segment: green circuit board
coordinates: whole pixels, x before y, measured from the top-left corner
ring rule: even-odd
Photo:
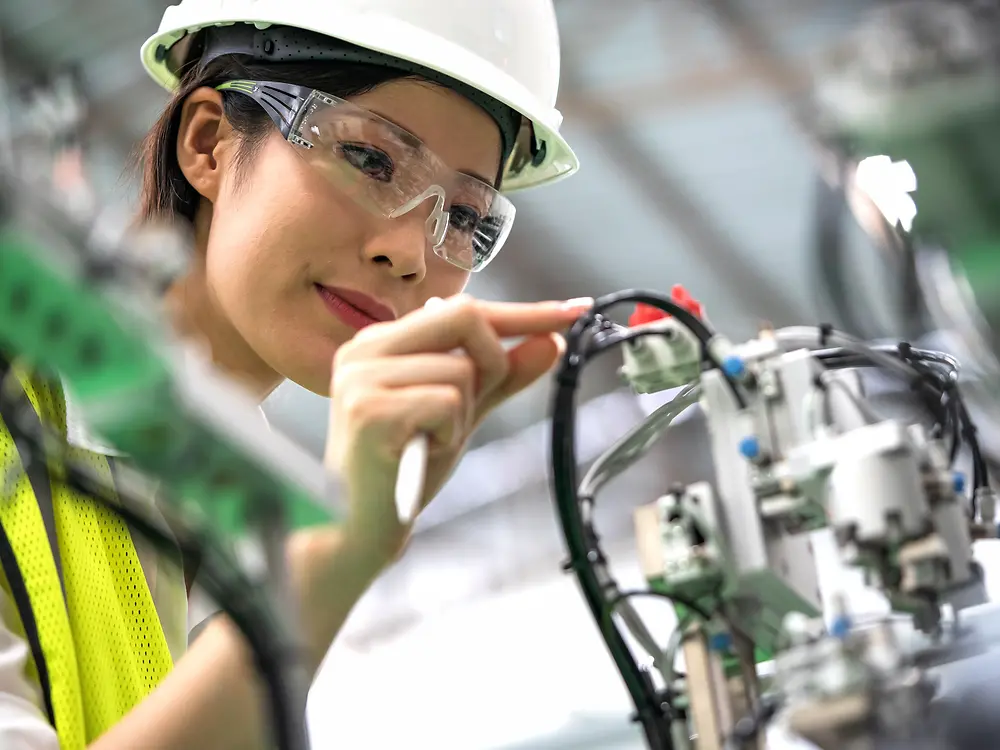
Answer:
[[[133,465],[162,484],[170,497],[180,500],[187,510],[196,512],[218,532],[234,537],[244,536],[256,512],[280,502],[287,524],[294,528],[335,520],[336,506],[322,489],[324,472],[318,461],[310,463],[275,436],[274,448],[270,450],[267,436],[243,441],[221,414],[201,414],[178,389],[174,371],[158,334],[94,288],[94,284],[73,269],[72,257],[61,263],[31,235],[0,226],[0,348],[44,372],[58,375],[68,384],[87,415],[99,415],[99,435],[127,455]],[[291,467],[309,465],[309,481],[293,473]]]

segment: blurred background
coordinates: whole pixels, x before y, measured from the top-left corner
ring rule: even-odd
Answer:
[[[865,336],[912,335],[916,323],[898,265],[848,216],[832,162],[803,107],[816,68],[876,4],[869,0],[555,0],[563,43],[561,108],[565,133],[584,163],[580,175],[559,185],[514,197],[519,214],[511,240],[486,273],[475,275],[470,291],[480,297],[510,300],[563,299],[639,286],[664,290],[682,283],[702,302],[713,324],[735,341],[746,339],[765,321],[778,325],[833,323]],[[560,569],[563,549],[547,490],[547,381],[496,412],[477,436],[473,448],[424,519],[406,556],[363,600],[334,649],[312,695],[310,722],[317,747],[428,747],[469,750],[642,747],[625,693],[572,581]],[[0,0],[0,42],[15,88],[70,70],[84,95],[86,163],[104,195],[128,211],[138,193],[130,156],[165,102],[165,93],[145,77],[138,60],[139,45],[158,27],[164,0]],[[624,589],[643,583],[635,556],[631,510],[661,494],[672,479],[689,480],[705,453],[702,433],[681,423],[669,442],[612,486],[600,508],[599,529]],[[589,373],[582,396],[579,455],[590,461],[644,415],[648,406],[623,389],[610,359]],[[320,454],[327,424],[326,401],[287,385],[264,405],[274,423]],[[652,602],[641,610],[668,633],[673,615]]]

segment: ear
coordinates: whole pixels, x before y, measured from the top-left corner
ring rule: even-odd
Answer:
[[[177,142],[177,158],[180,169],[191,186],[207,200],[214,203],[219,196],[228,155],[233,145],[234,133],[224,114],[221,93],[210,87],[200,87],[190,94],[182,105]]]

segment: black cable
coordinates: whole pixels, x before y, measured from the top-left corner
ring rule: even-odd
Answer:
[[[969,447],[973,466],[973,489],[977,490],[989,486],[989,471],[978,440],[976,427],[963,401],[957,398],[955,404],[962,424],[961,433],[964,440]],[[975,493],[973,493],[973,501],[975,507]]]
[[[929,412],[936,418],[942,435],[950,433],[949,459],[953,463],[963,442],[969,446],[973,464],[973,488],[981,488],[989,483],[988,469],[979,444],[974,425],[960,392],[958,363],[949,355],[939,352],[914,348],[907,344],[893,346],[868,346],[873,353],[889,356],[907,364],[914,371],[914,380],[909,384],[915,388]],[[832,347],[812,353],[826,367],[833,369],[881,367],[875,358],[841,347]]]
[[[942,437],[950,433],[950,463],[954,464],[960,447],[968,432],[963,433],[964,423],[960,409],[961,395],[958,389],[959,363],[951,356],[940,352],[918,349],[904,342],[894,346],[870,345],[851,339],[851,348],[843,346],[827,347],[832,329],[828,326],[820,326],[818,341],[824,348],[810,352],[826,369],[854,369],[874,367],[900,378],[899,368],[886,366],[886,357],[904,365],[910,376],[905,379],[907,386],[915,392],[934,419],[933,437]],[[974,436],[969,444],[974,455],[979,450]],[[978,476],[986,477],[978,470],[974,470],[974,480]]]
[[[947,400],[954,428],[969,447],[973,465],[973,512],[976,510],[975,491],[988,485],[989,477],[988,468],[982,454],[976,433],[976,427],[959,392],[957,363],[946,355],[938,353],[915,350],[907,344],[899,344],[900,356],[924,377],[924,384],[939,388],[939,397]],[[939,362],[943,359],[951,360],[952,366],[947,377],[937,380],[933,376],[927,362]],[[953,460],[958,455],[954,442],[951,451]],[[932,390],[928,395],[929,402],[934,394]]]
[[[915,348],[905,342],[891,346],[872,346],[853,341],[855,348],[834,347],[812,352],[814,356],[826,367],[833,369],[875,367],[898,375],[895,369],[882,367],[877,358],[889,356],[907,365],[914,375],[908,384],[935,420],[934,437],[949,436],[949,464],[953,466],[957,459],[962,445],[968,446],[972,465],[972,491],[970,495],[970,512],[974,518],[978,512],[977,491],[990,485],[990,472],[978,440],[976,427],[964,402],[959,386],[959,364],[953,357],[945,353]]]
[[[132,496],[126,486],[109,487],[86,469],[75,464],[64,455],[53,456],[56,446],[67,447],[61,437],[52,433],[37,434],[24,426],[29,420],[11,419],[6,425],[12,436],[31,450],[34,460],[44,460],[50,464],[50,475],[53,481],[61,481],[84,496],[109,508],[160,549],[174,553],[179,546],[183,554],[194,554],[200,556],[199,583],[230,617],[246,639],[267,692],[272,714],[271,728],[276,746],[282,750],[305,750],[309,747],[304,715],[293,714],[289,699],[292,688],[288,683],[285,665],[298,660],[300,656],[293,647],[283,643],[281,628],[275,620],[273,609],[262,593],[262,588],[246,577],[235,560],[229,558],[207,530],[200,530],[173,518],[169,531],[137,509],[146,506],[144,499]],[[33,407],[15,400],[11,405],[15,409]],[[0,399],[7,399],[4,384],[0,382]]]
[[[569,555],[566,567],[576,575],[584,599],[624,683],[636,711],[635,719],[641,724],[650,750],[673,750],[668,717],[650,680],[633,657],[621,633],[613,621],[605,626],[604,612],[607,605],[604,584],[598,577],[595,564],[600,564],[602,555],[594,546],[596,540],[584,520],[577,492],[575,441],[575,399],[582,357],[577,350],[589,321],[581,318],[567,336],[567,353],[557,380],[552,409],[552,491]]]
[[[577,478],[575,442],[575,400],[579,368],[574,371],[561,372],[557,380],[552,411],[552,491],[569,555],[567,567],[575,573],[583,595],[636,710],[636,719],[641,723],[650,750],[673,750],[668,718],[651,683],[632,655],[621,633],[613,622],[604,627],[604,612],[607,605],[602,585],[593,566],[600,554],[591,548],[577,497]],[[577,354],[566,347],[570,360]]]
[[[671,708],[653,686],[649,677],[638,664],[614,621],[607,622],[608,590],[617,591],[617,586],[604,569],[604,557],[594,530],[582,510],[582,502],[578,495],[577,463],[575,445],[576,394],[584,365],[598,355],[627,341],[653,333],[639,329],[633,331],[606,324],[601,315],[607,309],[625,302],[647,304],[673,316],[700,341],[703,360],[722,372],[740,409],[747,404],[736,382],[726,373],[711,347],[715,335],[705,323],[668,297],[655,292],[628,290],[599,298],[591,310],[577,320],[566,335],[566,351],[558,368],[551,410],[552,420],[551,445],[552,491],[569,557],[566,568],[575,573],[583,596],[636,709],[636,719],[642,727],[651,750],[674,750],[669,724],[672,720]],[[598,571],[605,574],[607,580],[601,581]],[[693,608],[707,615],[700,607]]]
[[[643,304],[657,308],[675,317],[686,327],[706,346],[715,335],[710,329],[706,323],[667,295],[651,290],[631,289],[605,295],[596,300],[591,312],[598,314],[620,304],[627,303]]]
[[[624,291],[598,299],[591,311],[577,320],[566,335],[567,348],[557,370],[551,413],[552,417],[551,447],[552,491],[569,555],[566,569],[575,573],[583,595],[630,696],[650,748],[673,750],[670,728],[673,713],[668,696],[658,695],[648,675],[639,666],[610,614],[617,602],[630,596],[649,595],[678,601],[674,597],[654,591],[620,592],[608,573],[599,541],[590,521],[592,498],[579,498],[575,444],[576,393],[584,366],[598,355],[645,335],[656,335],[658,331],[640,328],[628,329],[606,322],[600,313],[622,301],[650,305],[678,318],[700,341],[703,361],[722,372],[739,408],[747,405],[740,388],[711,349],[715,335],[706,324],[667,297],[653,292]],[[973,451],[975,486],[986,476],[979,468],[981,461],[973,427],[957,389],[958,365],[951,356],[900,345],[891,349],[875,347],[848,338],[849,344],[814,353],[827,368],[871,366],[886,370],[905,380],[924,401],[944,433],[950,429],[954,443],[963,438]],[[708,620],[710,615],[692,602],[678,602]],[[821,343],[830,337],[821,333]]]
[[[957,459],[960,451],[963,440],[961,426],[961,418],[958,409],[958,400],[951,400],[949,403],[951,413],[950,418],[951,434],[950,436],[951,440],[949,454],[949,465],[953,465]]]

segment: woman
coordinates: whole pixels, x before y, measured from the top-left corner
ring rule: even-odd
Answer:
[[[332,399],[326,464],[343,478],[352,510],[344,526],[298,532],[287,543],[290,577],[311,670],[316,669],[355,601],[402,550],[409,530],[397,522],[392,492],[400,454],[409,438],[421,431],[432,437],[425,502],[436,493],[463,450],[468,435],[489,411],[545,374],[560,354],[559,332],[581,312],[587,301],[504,305],[458,297],[470,275],[495,257],[510,229],[514,208],[496,188],[524,188],[566,176],[578,168],[572,152],[557,132],[558,41],[551,4],[490,0],[470,14],[465,0],[334,2],[186,0],[167,10],[160,31],[142,49],[148,71],[175,94],[144,146],[143,218],[187,222],[193,229],[196,251],[190,271],[167,293],[168,311],[177,330],[206,344],[215,363],[262,399],[286,377]],[[176,635],[187,613],[177,571],[79,496],[55,503],[51,557],[39,529],[6,510],[0,516],[19,562],[0,594],[0,746],[38,749],[253,748],[267,745],[262,696],[245,643],[226,617],[214,618],[184,656]],[[39,414],[75,434],[59,393],[21,378]],[[42,485],[23,481],[13,507],[35,508]],[[507,352],[500,343],[508,336],[523,340]],[[61,586],[65,612],[50,602]],[[430,297],[445,298],[444,305],[423,309]]]

